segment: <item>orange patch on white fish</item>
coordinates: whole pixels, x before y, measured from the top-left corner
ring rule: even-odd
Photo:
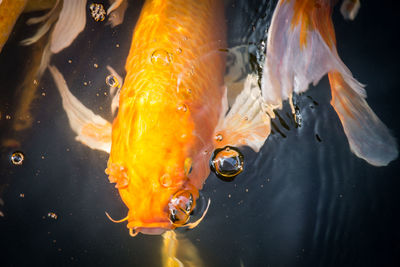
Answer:
[[[372,111],[365,100],[366,96],[364,86],[355,79],[350,71],[340,59],[335,46],[336,40],[331,15],[334,0],[280,0],[274,13],[268,36],[267,53],[262,82],[263,96],[267,105],[281,107],[284,100],[290,99],[293,93],[300,93],[306,91],[311,83],[316,84],[325,74],[329,74],[332,93],[332,99],[331,103],[338,115],[342,123],[352,151],[359,157],[364,159],[371,164],[378,166],[386,165],[397,157],[398,153],[396,140],[392,136],[387,128]]]

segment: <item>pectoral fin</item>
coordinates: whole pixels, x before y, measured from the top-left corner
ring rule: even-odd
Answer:
[[[254,151],[258,152],[261,147],[270,133],[270,118],[266,113],[264,109],[260,88],[258,86],[257,76],[253,75],[248,75],[244,84],[244,88],[240,94],[236,98],[232,106],[229,111],[227,111],[228,107],[226,96],[223,105],[224,108],[215,131],[215,147],[223,147],[227,145],[236,146],[250,146]]]
[[[49,69],[54,79],[62,98],[63,107],[67,114],[71,128],[77,135],[76,140],[81,142],[91,148],[103,151],[109,153],[111,146],[111,133],[112,127],[110,123],[101,117],[95,114],[89,109],[84,106],[69,90],[64,78],[55,66],[49,66]]]

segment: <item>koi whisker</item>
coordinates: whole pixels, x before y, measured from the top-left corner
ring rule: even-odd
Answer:
[[[202,218],[200,218],[196,221],[192,223],[187,223],[189,224],[184,225],[184,227],[188,227],[188,229],[192,229],[198,226],[200,223],[204,218],[207,212],[211,202],[210,197],[208,200],[207,206],[201,217]]]
[[[105,213],[109,220],[110,220],[115,223],[120,223],[125,221],[128,220],[128,216],[125,217],[125,218],[118,220],[114,220],[106,211]]]
[[[132,238],[133,237],[137,236],[139,232],[135,232],[137,231],[133,232],[135,230],[133,228],[129,228],[129,234]]]

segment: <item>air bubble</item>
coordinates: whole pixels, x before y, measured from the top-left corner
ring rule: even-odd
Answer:
[[[243,171],[244,162],[244,158],[240,151],[236,147],[227,146],[221,149],[217,149],[214,151],[210,161],[210,167],[212,171],[216,174],[219,179],[226,181],[233,181],[234,178]]]
[[[120,85],[117,78],[113,75],[108,75],[106,78],[106,84],[111,87],[114,88],[116,88],[120,86]]]
[[[22,165],[22,164],[24,160],[24,154],[22,152],[18,151],[14,152],[11,156],[11,162],[15,165]]]
[[[169,174],[165,173],[167,174],[162,175],[160,178],[160,184],[164,187],[170,187],[172,184],[172,180]]]
[[[188,191],[180,191],[175,194],[171,200],[168,205],[170,214],[170,219],[173,224],[181,226],[187,223],[190,217],[190,214],[195,206],[195,201],[192,194]]]
[[[223,140],[223,138],[222,134],[217,134],[215,137],[216,141],[219,142]]]
[[[158,49],[154,51],[151,56],[151,62],[156,66],[163,67],[167,66],[171,63],[172,59],[172,56],[166,51],[162,49]]]
[[[184,104],[182,104],[178,106],[178,110],[184,112],[186,112],[188,109],[186,105]]]
[[[104,21],[104,20],[106,16],[106,12],[103,5],[101,4],[96,3],[92,3],[90,6],[91,14],[92,18],[97,22],[100,21]]]

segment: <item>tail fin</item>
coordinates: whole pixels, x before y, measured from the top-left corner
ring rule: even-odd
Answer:
[[[298,93],[306,91],[311,83],[316,84],[322,76],[329,73],[332,93],[332,104],[339,116],[342,123],[352,151],[359,157],[376,166],[386,165],[397,157],[398,153],[396,142],[386,127],[373,112],[365,101],[366,95],[364,88],[352,75],[350,71],[337,55],[335,35],[331,15],[333,4],[333,0],[280,0],[274,14],[268,35],[267,53],[262,82],[262,91],[264,99],[267,105],[276,106],[281,106],[282,102],[290,97],[293,92]]]
[[[365,101],[365,96],[357,93],[363,87],[350,75],[346,74],[342,74],[338,72],[332,72],[328,74],[332,92],[332,98],[331,103],[338,115],[342,123],[344,130],[349,142],[351,150],[359,157],[364,159],[369,163],[376,166],[385,166],[391,161],[397,158],[398,154],[396,141],[391,135],[388,129],[379,119]]]

